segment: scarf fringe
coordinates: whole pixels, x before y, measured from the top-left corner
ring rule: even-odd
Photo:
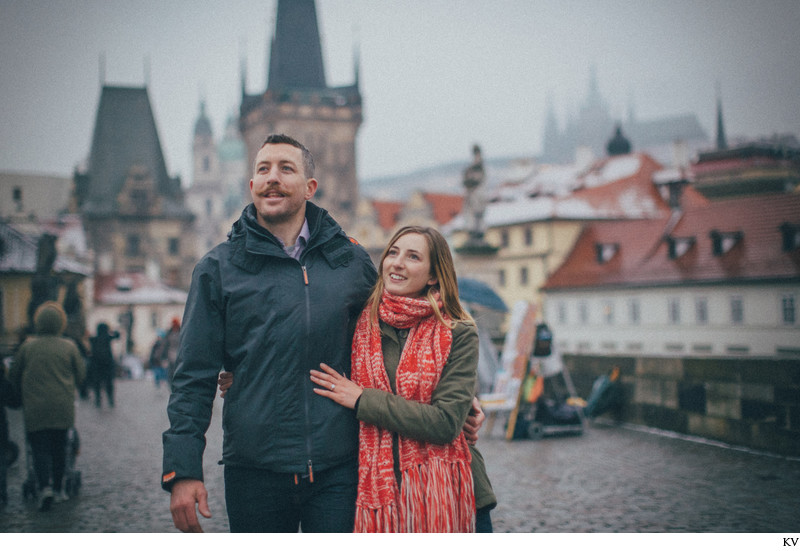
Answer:
[[[357,505],[354,532],[357,533],[398,533],[398,521],[397,508],[391,505],[387,505],[376,508],[369,508]]]
[[[413,466],[403,472],[399,507],[388,505],[371,508],[361,505],[357,506],[355,526],[355,532],[378,533],[395,532],[418,533],[475,533],[475,503],[473,482],[470,465],[461,461],[451,463],[443,460],[433,460],[425,464]]]

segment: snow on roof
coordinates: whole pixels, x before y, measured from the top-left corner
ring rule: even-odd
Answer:
[[[585,187],[596,187],[601,185],[633,176],[641,169],[642,161],[638,154],[631,154],[612,157],[607,159],[598,167],[589,172],[583,179]]]
[[[499,202],[491,203],[487,206],[484,217],[487,227],[493,227],[509,225],[518,223],[547,220],[556,218],[561,219],[592,219],[605,216],[603,210],[599,210],[586,200],[572,198],[535,197],[537,198],[522,198],[509,202]]]
[[[187,292],[169,286],[159,281],[154,281],[139,273],[119,273],[117,274],[99,275],[95,277],[95,299],[98,304],[109,305],[152,304],[181,304],[186,302]]]

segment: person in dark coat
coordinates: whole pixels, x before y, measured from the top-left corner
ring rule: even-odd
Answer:
[[[171,492],[170,509],[175,526],[182,531],[203,531],[197,515],[210,516],[202,466],[206,430],[211,420],[217,377],[220,369],[237,372],[237,383],[227,397],[222,416],[224,431],[223,453],[226,505],[231,532],[352,532],[357,481],[358,423],[352,411],[313,393],[307,372],[324,360],[349,374],[351,331],[376,279],[376,270],[364,248],[350,240],[336,221],[323,209],[309,202],[317,188],[311,155],[303,145],[287,136],[271,135],[257,153],[250,187],[252,200],[233,227],[229,240],[206,254],[195,267],[181,327],[177,363],[170,377],[171,394],[167,410],[171,426],[163,435],[162,488]]]
[[[110,332],[108,324],[102,322],[97,325],[97,334],[90,338],[91,356],[91,364],[90,375],[95,395],[95,407],[101,407],[101,391],[105,390],[109,405],[114,408],[114,392],[115,364],[111,347],[111,341],[120,337],[120,333],[116,331]]]
[[[4,507],[8,501],[7,488],[7,470],[13,463],[18,453],[18,448],[16,444],[9,439],[9,432],[6,414],[6,407],[16,408],[20,406],[19,395],[14,390],[5,373],[6,369],[4,364],[0,364],[0,508]]]

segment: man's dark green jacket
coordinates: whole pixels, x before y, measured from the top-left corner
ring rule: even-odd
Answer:
[[[314,393],[308,373],[323,361],[349,377],[352,331],[376,278],[375,268],[364,248],[352,242],[326,211],[307,202],[306,216],[311,236],[298,262],[285,253],[280,242],[256,222],[253,204],[248,205],[234,225],[228,241],[215,247],[195,266],[183,320],[177,364],[171,380],[172,394],[167,408],[171,427],[163,434],[164,451],[162,485],[168,490],[174,481],[184,478],[203,480],[202,458],[216,390],[218,372],[222,369],[235,372],[235,382],[226,395],[223,408],[223,463],[230,465],[268,469],[276,472],[297,473],[319,471],[357,458],[358,426],[354,412]]]

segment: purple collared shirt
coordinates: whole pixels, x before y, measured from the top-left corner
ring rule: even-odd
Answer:
[[[287,255],[299,261],[299,259],[306,246],[307,242],[310,237],[310,232],[307,220],[306,218],[300,233],[294,245],[287,247],[284,243],[283,248]]]

